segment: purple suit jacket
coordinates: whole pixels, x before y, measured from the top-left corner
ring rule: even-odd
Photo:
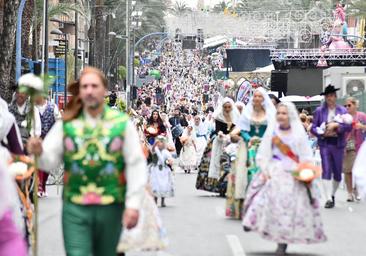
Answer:
[[[323,122],[327,123],[328,117],[328,108],[325,102],[322,106],[318,107],[314,113],[313,124],[311,130],[312,134],[314,134],[318,139],[318,145],[321,146],[326,146],[327,144],[327,138],[325,138],[321,135],[320,135],[316,132],[316,128],[321,126]],[[352,129],[352,125],[350,124],[340,124],[340,128],[339,126],[337,133],[338,134],[337,141],[337,146],[340,147],[345,147],[346,143],[346,133],[351,131]],[[348,113],[346,109],[342,106],[338,105],[336,107],[336,115],[340,114],[340,115]]]

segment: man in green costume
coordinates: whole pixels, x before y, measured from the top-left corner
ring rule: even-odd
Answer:
[[[61,163],[65,164],[62,221],[64,241],[67,256],[107,256],[116,255],[116,247],[118,243],[122,225],[129,229],[136,225],[139,217],[139,210],[144,193],[145,185],[147,181],[146,162],[141,148],[137,131],[127,115],[111,109],[103,103],[108,86],[104,75],[100,70],[89,67],[83,70],[79,80],[69,85],[69,90],[73,96],[67,107],[63,116],[63,121],[58,121],[49,132],[43,142],[37,138],[31,138],[28,144],[28,151],[39,156],[39,167],[45,170],[51,170],[57,168]]]

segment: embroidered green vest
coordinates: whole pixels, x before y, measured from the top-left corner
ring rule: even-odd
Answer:
[[[128,119],[127,115],[106,107],[96,127],[90,127],[81,113],[77,119],[63,123],[64,141],[64,161],[65,165],[64,180],[64,189],[63,193],[64,199],[72,202],[76,204],[89,205],[104,205],[124,202],[126,190],[126,182],[124,170],[125,164],[122,152],[125,132]]]

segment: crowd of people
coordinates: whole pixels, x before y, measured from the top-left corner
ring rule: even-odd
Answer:
[[[64,182],[62,223],[65,249],[68,255],[115,255],[122,227],[119,222],[123,215],[123,226],[128,229],[135,227],[139,219],[139,213],[146,189],[150,190],[157,204],[166,207],[166,199],[175,195],[175,174],[179,169],[188,174],[196,174],[196,189],[217,193],[226,198],[226,217],[241,220],[244,231],[257,232],[264,238],[278,244],[276,255],[285,255],[288,244],[299,243],[309,244],[326,241],[320,210],[320,187],[323,188],[326,201],[324,207],[330,209],[336,206],[336,193],[344,176],[348,194],[347,201],[351,203],[366,195],[366,175],[363,165],[366,155],[366,114],[358,111],[358,101],[350,96],[342,106],[337,104],[337,88],[331,85],[327,86],[323,92],[324,102],[312,113],[298,111],[293,103],[282,102],[263,88],[253,89],[251,98],[246,105],[223,94],[213,77],[216,62],[198,50],[185,50],[180,43],[169,41],[164,46],[164,50],[159,60],[139,68],[139,72],[148,74],[151,69],[159,70],[161,75],[138,90],[138,98],[128,115],[105,105],[104,97],[108,89],[107,80],[101,71],[90,67],[83,69],[79,79],[68,86],[73,97],[61,115],[56,105],[49,101],[46,94],[36,96],[34,110],[26,93],[18,89],[10,106],[0,100],[0,149],[4,156],[0,162],[0,255],[27,255],[18,217],[20,207],[17,201],[15,186],[7,171],[8,162],[16,155],[34,155],[38,157],[39,176],[38,198],[47,197],[46,185],[48,173],[64,164]],[[30,126],[29,113],[35,121]]]
[[[285,255],[289,243],[317,243],[326,241],[320,214],[320,205],[321,193],[325,196],[325,209],[335,208],[336,196],[340,183],[344,178],[348,194],[347,202],[359,201],[364,190],[364,180],[360,159],[364,157],[365,145],[360,152],[361,144],[365,141],[366,129],[365,114],[358,111],[358,101],[351,97],[347,98],[343,105],[337,105],[337,88],[329,84],[322,93],[324,101],[314,112],[298,109],[293,103],[283,102],[263,88],[253,89],[249,102],[245,105],[221,94],[212,76],[215,65],[198,51],[182,50],[180,44],[169,44],[158,67],[162,74],[162,79],[155,82],[140,91],[137,111],[141,117],[151,112],[151,119],[156,115],[159,125],[155,124],[156,132],[154,136],[165,136],[168,150],[185,173],[197,172],[196,189],[217,193],[226,198],[226,217],[241,219],[245,231],[258,231],[264,238],[278,243],[277,255]],[[145,137],[151,139],[152,122],[148,121],[145,127]],[[165,181],[174,187],[173,179],[169,176]],[[206,91],[210,97],[205,98]],[[173,163],[172,172],[176,168]]]

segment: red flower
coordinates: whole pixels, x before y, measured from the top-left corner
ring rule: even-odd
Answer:
[[[125,174],[126,173],[122,172],[119,177],[119,180],[120,184],[124,184],[122,185],[126,184],[126,179]]]
[[[64,185],[66,185],[68,183],[69,177],[69,172],[66,172],[65,170],[63,180],[64,181]]]

